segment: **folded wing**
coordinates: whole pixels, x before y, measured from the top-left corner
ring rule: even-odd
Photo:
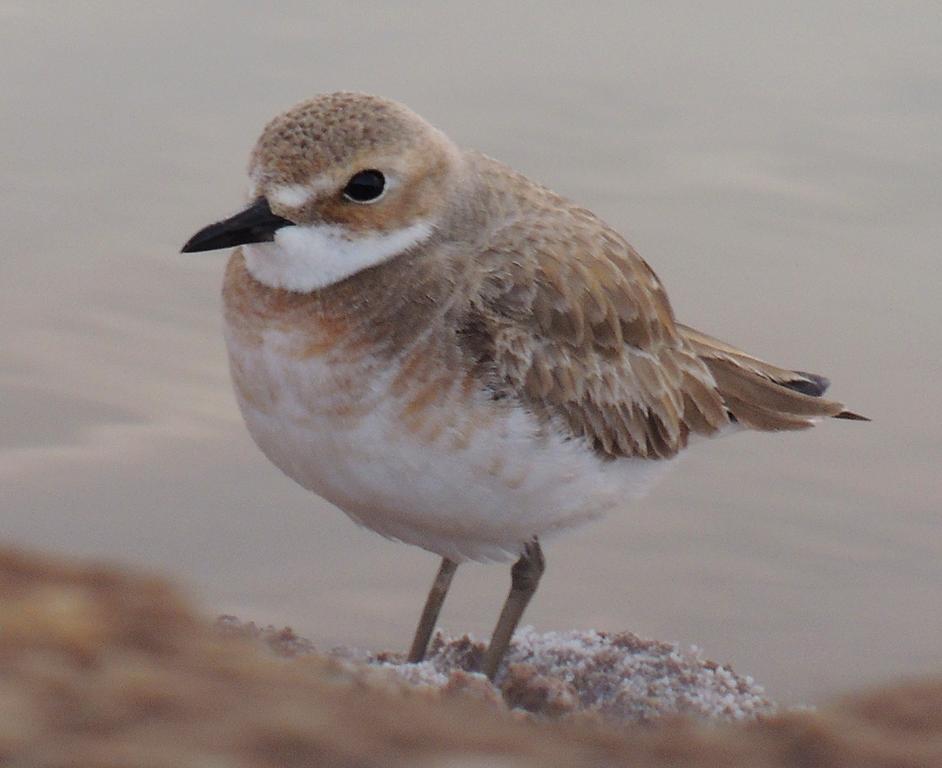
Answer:
[[[604,457],[669,458],[685,447],[691,434],[713,436],[732,424],[767,431],[805,429],[824,417],[861,418],[838,403],[820,398],[828,383],[823,377],[773,366],[675,321],[668,299],[656,275],[627,242],[588,211],[571,205],[561,217],[558,197],[547,211],[533,210],[492,235],[488,248],[475,263],[480,272],[480,286],[461,336],[487,388],[498,398],[513,398],[547,425],[588,441]]]

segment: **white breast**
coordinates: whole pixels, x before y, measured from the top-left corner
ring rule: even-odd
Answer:
[[[523,410],[480,397],[458,396],[458,390],[437,400],[423,416],[432,429],[407,430],[403,421],[404,401],[390,394],[390,384],[397,372],[395,365],[373,372],[358,402],[345,403],[350,382],[364,373],[322,356],[300,359],[290,351],[298,346],[291,334],[265,330],[262,344],[249,347],[227,333],[233,376],[243,381],[236,387],[244,418],[254,440],[270,460],[295,481],[338,506],[354,520],[387,537],[409,542],[451,559],[504,560],[517,555],[524,542],[589,520],[643,492],[668,463],[636,459],[602,462],[580,441],[541,433],[535,419]]]

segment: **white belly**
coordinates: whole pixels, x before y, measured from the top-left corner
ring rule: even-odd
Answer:
[[[252,438],[271,461],[295,481],[339,507],[354,520],[387,537],[414,544],[454,560],[505,560],[518,554],[524,541],[588,521],[642,493],[664,469],[668,462],[630,459],[603,462],[580,441],[540,433],[539,424],[524,410],[493,401],[446,398],[430,406],[426,421],[436,428],[413,430],[403,426],[403,402],[389,393],[397,369],[372,370],[363,399],[367,405],[344,416],[343,402],[353,377],[368,373],[347,370],[323,356],[299,359],[288,352],[293,346],[288,334],[267,330],[260,345],[246,346],[227,336],[239,403]]]

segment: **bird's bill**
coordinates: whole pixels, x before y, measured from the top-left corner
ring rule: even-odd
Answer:
[[[192,236],[180,250],[184,253],[201,252],[247,244],[273,241],[275,231],[282,227],[293,225],[292,221],[276,215],[271,211],[268,201],[264,198],[259,198],[244,210],[228,218],[205,227]]]

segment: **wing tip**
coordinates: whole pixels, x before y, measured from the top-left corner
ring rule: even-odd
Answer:
[[[814,397],[820,397],[826,392],[830,385],[830,380],[823,376],[802,371],[794,371],[799,378],[783,382],[784,386],[803,394]]]
[[[867,422],[872,422],[871,418],[847,410],[843,410],[837,414],[835,414],[833,418]]]
[[[783,383],[787,387],[802,394],[814,397],[820,397],[826,392],[830,385],[830,381],[827,377],[802,371],[794,371],[800,378]],[[870,418],[852,411],[843,409],[832,416],[833,418],[856,421],[871,422]]]

